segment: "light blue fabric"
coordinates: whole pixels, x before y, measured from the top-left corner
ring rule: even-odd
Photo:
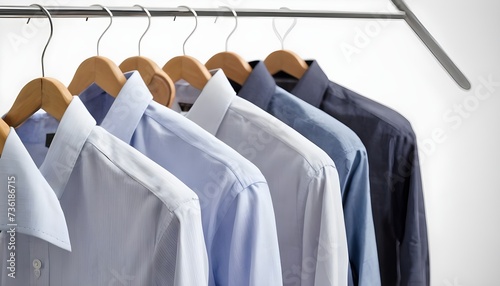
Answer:
[[[0,232],[0,286],[40,285],[45,286],[90,285],[185,285],[198,286],[208,284],[208,259],[203,235],[200,206],[197,195],[173,175],[136,150],[97,126],[95,122],[78,97],[74,97],[59,123],[47,113],[38,113],[32,116],[16,130],[22,143],[10,134],[0,164],[4,166],[4,160],[25,160],[21,170],[14,166],[0,169],[0,177],[16,177],[17,195],[16,213],[25,211],[24,221],[19,221],[19,231],[14,238],[15,249],[7,251],[13,237],[5,231]],[[12,264],[7,260],[15,253],[14,277],[8,275]],[[67,228],[71,245],[71,250],[65,245],[67,241],[62,228]],[[50,144],[45,136],[58,129]],[[20,230],[27,226],[34,228],[32,233]],[[14,152],[11,144],[16,144],[18,152]],[[48,194],[47,184],[52,190],[52,195]],[[51,239],[63,240],[55,244]],[[34,166],[33,161],[39,166],[39,171]],[[59,207],[65,215],[58,214]],[[23,143],[28,151],[22,149]]]
[[[263,62],[253,62],[254,68],[249,77],[238,92],[239,96],[255,104],[291,127],[325,151],[334,161],[338,171],[341,187],[345,223],[349,250],[350,268],[354,285],[380,285],[380,275],[370,195],[369,169],[367,153],[362,142],[356,134],[344,124],[322,111],[294,96],[277,86],[273,78],[267,70]]]
[[[138,150],[172,173],[198,194],[200,200],[203,227],[210,264],[210,285],[232,285],[236,286],[255,285],[282,285],[281,268],[274,212],[268,185],[262,173],[249,161],[225,144],[183,116],[153,101],[152,96],[137,71],[126,75],[128,79],[125,85],[115,99],[94,84],[79,96],[99,125]]]
[[[70,240],[65,217],[58,199],[54,191],[47,182],[36,166],[25,147],[18,136],[14,128],[11,127],[0,160],[0,181],[2,186],[0,192],[0,230],[21,233],[42,239],[54,245],[66,250],[71,251]],[[15,246],[10,248],[15,249]]]

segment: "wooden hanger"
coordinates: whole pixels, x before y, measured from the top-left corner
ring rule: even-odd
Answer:
[[[92,84],[95,83],[107,93],[115,97],[116,97],[126,82],[126,79],[119,67],[111,60],[105,57],[99,56],[99,44],[101,39],[111,25],[112,23],[113,16],[110,10],[101,5],[92,5],[95,6],[99,6],[106,10],[110,16],[110,23],[100,37],[97,44],[97,56],[90,57],[81,63],[68,87],[69,90],[72,94],[77,95],[84,91],[88,87]]]
[[[167,73],[160,68],[157,64],[150,59],[142,56],[135,56],[126,59],[118,66],[123,73],[134,70],[138,70],[143,80],[152,94],[155,101],[165,106],[169,107],[173,104],[175,96],[175,86],[174,82]]]
[[[268,55],[264,61],[264,63],[270,74],[274,75],[280,71],[285,72],[294,77],[300,79],[308,69],[307,63],[299,56],[295,53],[289,50],[277,50]]]
[[[66,87],[59,81],[53,78],[44,77],[44,56],[48,45],[52,37],[53,31],[52,18],[47,10],[39,4],[34,4],[31,6],[38,6],[47,15],[50,23],[51,32],[42,54],[42,77],[34,79],[24,86],[17,97],[12,107],[7,113],[4,118],[5,123],[10,126],[17,127],[25,121],[32,115],[41,108],[59,121],[63,116],[73,97]],[[2,133],[6,132],[2,126]]]
[[[122,72],[126,72],[136,70],[139,72],[143,80],[152,94],[155,101],[168,107],[172,106],[175,96],[175,85],[171,78],[154,62],[149,58],[141,56],[141,43],[143,38],[149,29],[151,24],[151,14],[146,8],[140,5],[133,5],[142,8],[148,17],[148,25],[145,31],[141,37],[138,44],[139,56],[130,57],[123,61],[119,66]]]
[[[109,59],[101,56],[94,56],[87,59],[81,63],[68,87],[69,90],[72,94],[77,95],[84,91],[89,86],[94,83],[103,89],[107,93],[114,97],[116,97],[126,82],[126,79],[119,67]]]
[[[181,55],[173,58],[166,63],[163,68],[163,71],[167,73],[174,82],[176,82],[181,79],[183,79],[189,83],[192,86],[200,90],[204,88],[204,87],[210,79],[211,75],[207,68],[203,64],[193,57],[185,55]]]
[[[234,33],[237,28],[238,24],[237,14],[236,14],[235,10],[227,6],[221,6],[221,8],[224,7],[230,10],[233,14],[235,18],[235,25],[233,29],[226,39],[225,47],[225,51],[218,53],[210,58],[205,65],[208,69],[212,69],[221,68],[224,72],[227,77],[240,85],[243,85],[252,72],[252,67],[239,55],[233,52],[228,52],[228,43],[229,39]]]
[[[0,155],[1,155],[7,139],[8,135],[10,131],[10,127],[8,125],[4,120],[0,118]]]
[[[276,27],[275,18],[273,18],[273,29],[281,44],[281,50],[275,51],[268,55],[264,61],[264,63],[269,72],[273,75],[280,71],[285,72],[294,77],[300,79],[306,71],[308,67],[307,63],[299,56],[295,53],[289,50],[284,50],[284,42],[286,38],[291,31],[295,26],[297,21],[295,17],[292,25],[288,29],[282,37]],[[280,9],[289,9],[284,7]]]
[[[51,115],[51,116],[60,121],[63,115],[70,103],[73,97],[66,87],[61,82],[56,79],[48,77],[42,77],[33,80],[26,84],[20,92],[11,108],[4,117],[5,122],[10,126],[17,127],[25,121],[32,115],[41,108]]]
[[[186,6],[178,6],[189,9],[195,18],[195,26],[193,30],[186,39],[183,44],[183,55],[175,57],[170,60],[164,65],[162,69],[167,73],[174,82],[176,82],[181,79],[185,80],[192,86],[200,90],[204,88],[204,87],[210,79],[211,75],[207,68],[204,65],[194,58],[186,55],[185,51],[185,47],[186,43],[195,31],[197,27],[198,23],[198,17],[196,13],[193,9]]]
[[[249,63],[244,60],[241,56],[233,52],[224,51],[226,52],[221,52],[213,56],[209,59],[205,65],[208,69],[212,69],[221,68],[224,72],[227,77],[240,85],[243,85],[252,72],[252,68]]]

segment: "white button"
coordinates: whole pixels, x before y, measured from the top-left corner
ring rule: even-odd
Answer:
[[[36,269],[40,269],[42,265],[42,262],[38,259],[34,259],[33,262],[33,267]]]
[[[33,260],[34,274],[37,279],[40,277],[41,273],[42,262],[38,259],[35,259]]]

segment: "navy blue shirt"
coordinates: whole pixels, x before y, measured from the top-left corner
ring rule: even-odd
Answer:
[[[316,61],[308,61],[309,68],[299,81],[283,73],[274,75],[277,84],[303,100],[324,111],[348,126],[362,139],[368,153],[370,172],[371,197],[382,283],[383,286],[402,285],[429,285],[429,259],[426,220],[416,138],[415,134],[410,124],[403,116],[391,109],[354,92],[329,80]]]
[[[371,205],[370,192],[368,159],[366,150],[360,138],[350,129],[342,123],[329,115],[302,100],[297,98],[278,86],[267,70],[263,62],[252,62],[253,70],[241,88],[234,83],[232,84],[239,96],[253,103],[288,125],[325,151],[335,163],[339,176],[347,238],[351,273],[349,277],[350,285],[368,285],[373,286],[380,285],[380,274]]]

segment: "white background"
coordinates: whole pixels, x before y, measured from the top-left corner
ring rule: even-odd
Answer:
[[[500,285],[499,269],[500,263],[500,167],[499,137],[500,110],[500,2],[493,0],[406,0],[410,7],[472,83],[471,91],[464,91],[452,80],[403,20],[381,21],[338,19],[300,19],[284,45],[306,59],[316,58],[331,79],[397,110],[411,121],[419,140],[430,247],[432,285],[456,286]],[[40,55],[49,33],[47,21],[43,19],[34,19],[26,26],[26,19],[0,19],[0,114],[5,113],[23,86],[32,79],[40,76]],[[45,62],[46,74],[68,84],[79,64],[88,57],[95,55],[97,38],[109,22],[106,18],[93,19],[54,19],[54,37],[47,51]],[[278,8],[284,6],[293,9],[318,9],[372,11],[391,11],[395,8],[387,1],[247,1],[243,0],[221,1],[103,1],[99,4],[114,6],[141,4],[147,7],[189,5],[193,7],[214,7],[225,4],[238,8]],[[142,54],[156,61],[160,67],[169,59],[182,53],[182,43],[194,24],[193,18],[181,17],[174,22],[172,18],[153,18],[151,30],[143,40]],[[240,18],[239,27],[229,44],[229,48],[248,60],[262,59],[281,46],[273,33],[270,18]],[[108,57],[118,64],[126,58],[137,54],[137,42],[147,23],[147,18],[115,18],[114,24],[101,42],[101,55]],[[214,25],[214,18],[199,18],[199,28],[187,44],[185,52],[204,62],[212,55],[224,49],[224,41],[233,24],[233,18],[222,18]],[[95,2],[60,0],[40,0],[39,5],[89,5]],[[30,5],[31,1],[0,1],[2,5]],[[490,78],[499,84],[485,87],[481,80]],[[476,93],[485,94],[490,88],[490,97],[477,100]],[[284,29],[290,21],[282,20],[277,24]],[[345,48],[350,48],[353,54],[346,53]],[[460,112],[454,109],[465,105]]]

